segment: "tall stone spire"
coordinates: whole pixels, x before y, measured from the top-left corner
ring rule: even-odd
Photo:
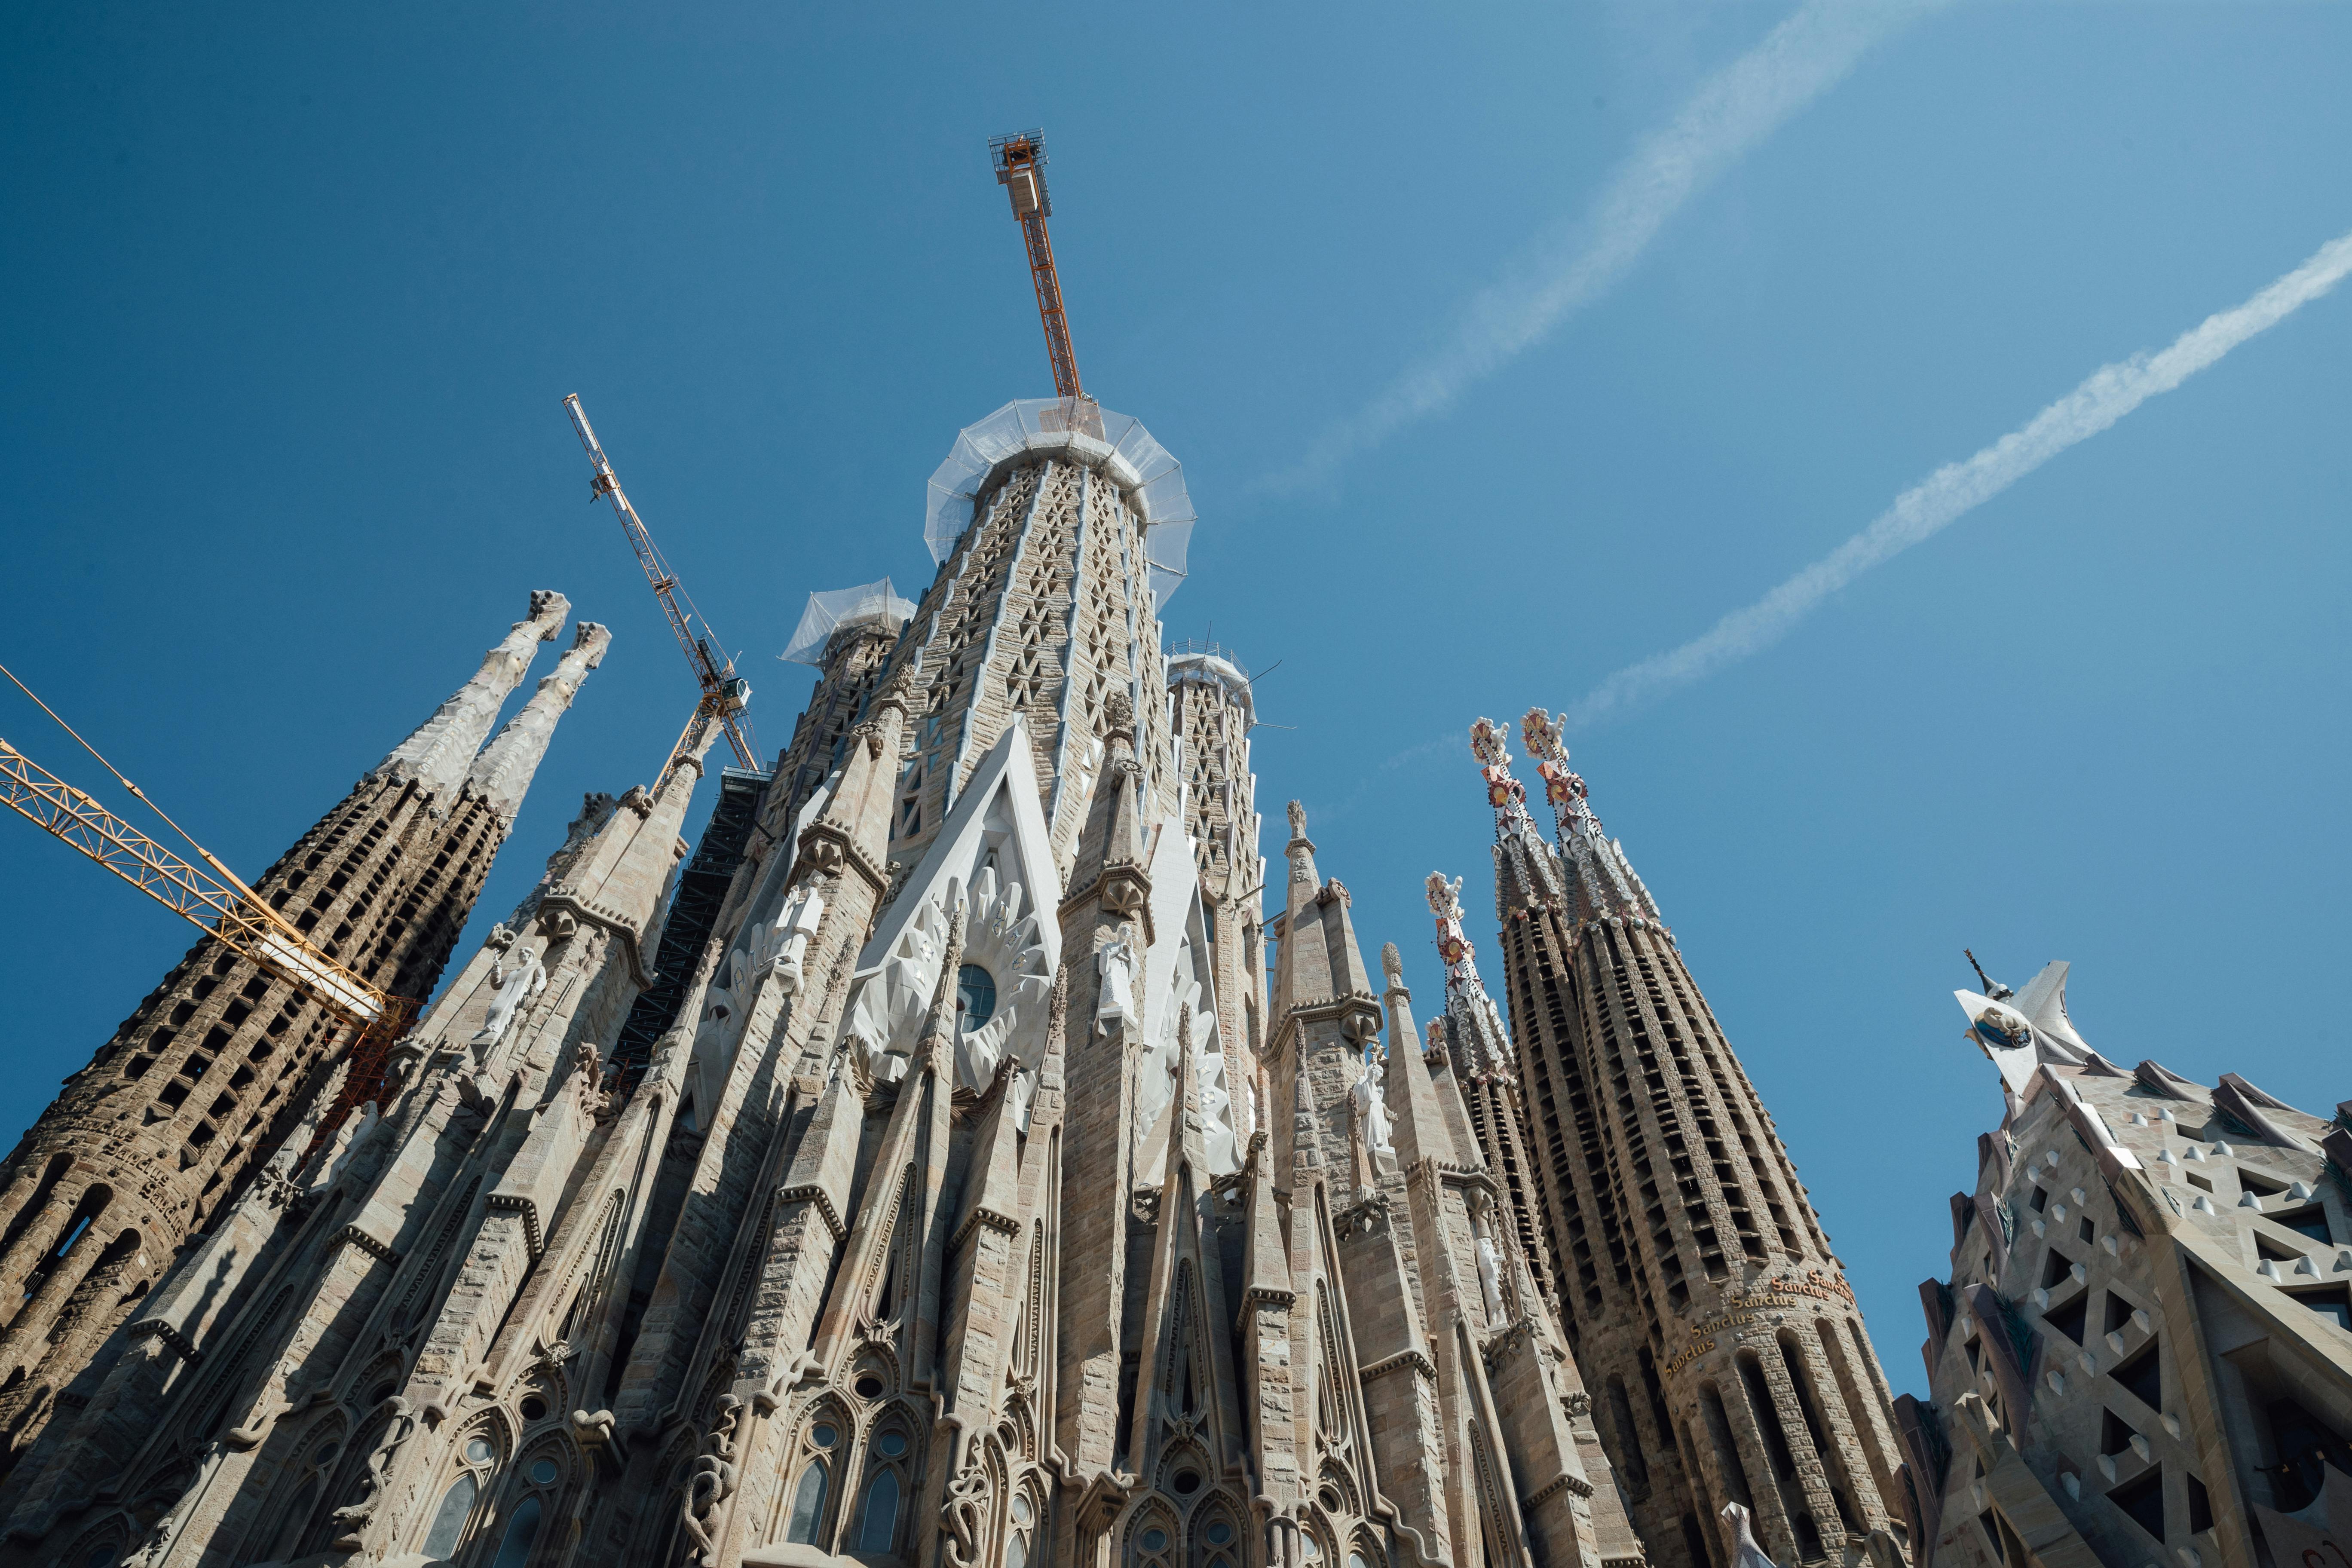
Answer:
[[[556,640],[571,608],[562,594],[541,589],[530,594],[528,617],[515,624],[506,637],[486,653],[478,671],[382,763],[371,776],[416,782],[428,795],[447,796],[465,778],[504,702],[528,671],[538,644]]]
[[[507,823],[513,820],[562,716],[568,710],[586,675],[600,664],[611,640],[609,630],[597,623],[581,622],[573,644],[524,706],[473,763],[467,775],[468,783]]]
[[[1481,719],[1471,739],[1498,817],[1495,853],[1502,945],[1523,1100],[1569,1338],[1605,1415],[1600,1429],[1654,1561],[1678,1568],[1725,1568],[1738,1544],[1720,1521],[1726,1502],[1753,1509],[1758,1534],[1775,1561],[1811,1561],[1864,1546],[1898,1509],[1888,1395],[1851,1291],[1769,1118],[1621,847],[1603,835],[1549,717],[1537,710],[1522,727],[1559,820],[1557,850],[1534,832],[1507,782],[1499,727]]]
[[[320,1100],[340,1087],[335,1062],[349,1032],[311,998],[205,937],[139,1005],[29,1131],[0,1174],[0,1475],[26,1453],[110,1335],[129,1320],[187,1241],[242,1198],[256,1173]],[[556,636],[570,607],[563,595],[545,590],[467,684],[251,885],[331,955],[392,994],[420,998],[431,994],[510,821],[461,788],[468,763],[541,640]]]
[[[1539,1291],[1549,1296],[1553,1290],[1553,1267],[1545,1230],[1538,1174],[1532,1159],[1517,1060],[1500,1016],[1486,993],[1475,963],[1475,947],[1463,929],[1458,879],[1450,881],[1433,870],[1425,881],[1427,901],[1436,921],[1436,948],[1446,966],[1445,1005],[1440,1019],[1433,1021],[1432,1040],[1440,1041],[1479,1151],[1504,1191],[1507,1219]]]

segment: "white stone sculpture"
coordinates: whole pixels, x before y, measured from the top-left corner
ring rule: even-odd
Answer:
[[[1133,986],[1137,963],[1134,944],[1123,936],[1099,951],[1100,995],[1096,1013],[1097,1033],[1109,1034],[1115,1025],[1121,1029],[1132,1027],[1136,1019]]]
[[[810,880],[795,890],[775,925],[780,938],[769,965],[778,979],[779,989],[786,994],[798,994],[803,982],[803,965],[809,944],[819,928],[825,904],[816,883]]]
[[[878,971],[866,977],[857,991],[845,1032],[860,1046],[867,1069],[877,1081],[895,1082],[902,1079],[939,981],[947,932],[947,917],[936,900],[926,900],[909,920]]]
[[[982,866],[971,888],[961,963],[986,972],[996,992],[992,1008],[983,1020],[960,1016],[956,1050],[959,1086],[979,1094],[990,1088],[1007,1063],[1033,1076],[1043,1059],[1045,1021],[1052,980],[1036,913],[1022,911],[1025,894],[1019,881],[1001,884],[994,866]]]
[[[1376,1058],[1373,1048],[1368,1045],[1360,1064],[1357,1077],[1349,1091],[1355,1123],[1368,1150],[1375,1158],[1385,1156],[1392,1166],[1395,1157],[1391,1141],[1390,1120],[1375,1071]]]
[[[1499,1325],[1506,1318],[1501,1287],[1501,1259],[1498,1248],[1491,1235],[1482,1234],[1478,1239],[1478,1268],[1482,1289],[1490,1324]]]
[[[1175,1100],[1181,1021],[1188,1007],[1192,1017],[1193,1073],[1202,1118],[1203,1154],[1210,1175],[1227,1175],[1240,1170],[1247,1136],[1234,1125],[1235,1108],[1213,1009],[1196,970],[1194,951],[1188,938],[1181,941],[1138,1070],[1138,1126],[1145,1131],[1139,1150],[1139,1168],[1155,1179],[1164,1167],[1167,1140],[1171,1135],[1178,1109]]]
[[[505,959],[494,961],[489,978],[496,992],[482,1026],[470,1041],[478,1059],[500,1042],[520,1008],[529,998],[546,989],[548,975],[536,949],[523,945],[509,963]]]

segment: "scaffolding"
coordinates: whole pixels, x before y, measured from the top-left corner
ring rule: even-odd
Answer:
[[[1034,455],[1077,462],[1101,471],[1115,483],[1142,521],[1151,591],[1163,605],[1184,579],[1190,533],[1196,518],[1180,463],[1135,419],[1085,399],[1014,399],[961,432],[929,481],[923,539],[935,563],[945,563],[976,516],[976,505],[1015,462]]]
[[[896,630],[913,616],[916,605],[896,593],[890,578],[844,589],[813,593],[780,659],[821,668],[833,634],[842,627],[880,622]]]

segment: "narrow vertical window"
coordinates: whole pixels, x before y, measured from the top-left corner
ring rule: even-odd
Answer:
[[[516,1510],[505,1532],[490,1568],[524,1568],[530,1555],[542,1516],[542,1503],[536,1495],[526,1499]]]
[[[900,1485],[895,1470],[885,1469],[875,1476],[866,1490],[857,1550],[866,1552],[887,1552],[892,1549],[899,1504]]]
[[[828,1479],[828,1468],[824,1460],[819,1459],[811,1462],[803,1472],[795,1492],[786,1539],[789,1543],[814,1544],[822,1518]]]
[[[429,1563],[445,1563],[453,1557],[464,1526],[471,1511],[479,1486],[472,1471],[461,1474],[446,1493],[423,1544],[422,1552]]]

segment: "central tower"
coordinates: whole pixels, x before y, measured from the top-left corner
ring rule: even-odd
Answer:
[[[1023,722],[1059,873],[1067,875],[1091,786],[1102,762],[1105,702],[1121,693],[1135,711],[1135,750],[1153,822],[1174,805],[1177,793],[1158,605],[1181,581],[1192,512],[1178,462],[1134,419],[1083,399],[1017,399],[962,432],[929,482],[925,540],[941,571],[908,621],[884,679],[906,673],[910,704],[889,856],[911,867],[937,837],[983,757],[1018,720]]]

